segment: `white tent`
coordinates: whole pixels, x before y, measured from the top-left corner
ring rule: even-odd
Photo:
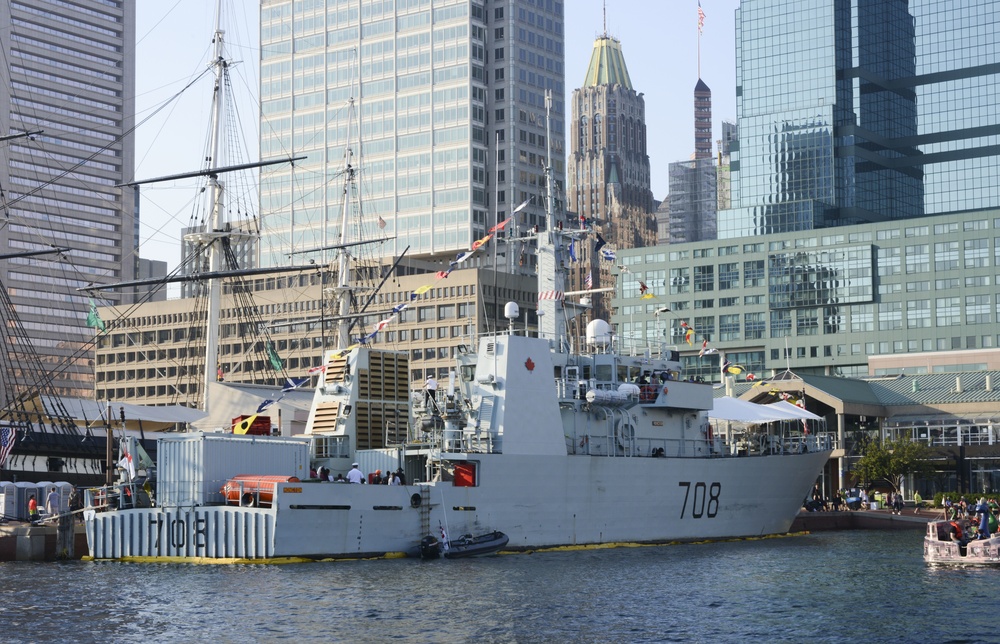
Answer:
[[[78,426],[96,429],[103,427],[106,413],[110,405],[112,418],[111,422],[117,427],[123,410],[128,429],[142,428],[149,431],[170,429],[179,424],[187,424],[205,417],[205,413],[199,410],[181,406],[152,406],[110,401],[104,401],[67,397],[38,396],[30,400],[26,407],[31,411],[42,411],[43,415],[48,416],[47,411],[63,409]]]
[[[768,404],[763,406],[776,410],[777,412],[789,414],[784,418],[811,420],[823,420],[823,418],[803,408],[792,404],[784,400],[777,402]]]
[[[783,410],[775,409],[770,405],[761,405],[728,396],[714,399],[714,407],[708,414],[711,419],[750,423],[763,423],[798,418],[798,416],[793,417]]]

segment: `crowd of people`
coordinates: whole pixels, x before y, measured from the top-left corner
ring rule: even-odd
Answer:
[[[998,515],[1000,508],[995,498],[987,499],[983,496],[973,505],[969,504],[963,496],[958,503],[953,503],[949,500],[945,499],[945,510],[950,526],[950,535],[952,540],[964,544],[976,539],[987,539],[998,533]]]
[[[359,463],[353,463],[346,476],[341,472],[334,476],[329,468],[322,466],[317,469],[310,470],[310,478],[337,483],[363,484],[406,485],[405,475],[401,467],[394,471],[386,470],[384,474],[381,469],[377,469],[374,473],[366,477],[360,469]]]

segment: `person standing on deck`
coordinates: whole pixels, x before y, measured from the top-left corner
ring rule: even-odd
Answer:
[[[359,469],[359,463],[353,463],[352,468],[347,475],[347,479],[349,483],[354,484],[361,484],[364,478],[363,473]]]
[[[436,403],[436,392],[438,384],[432,375],[428,374],[425,381],[424,392],[424,403],[425,407],[429,405],[429,401],[433,399]]]
[[[60,514],[60,496],[56,488],[53,486],[48,494],[46,500],[46,511],[48,515],[53,516]]]

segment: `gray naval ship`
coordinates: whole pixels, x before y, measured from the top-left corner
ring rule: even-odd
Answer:
[[[650,543],[758,536],[786,532],[831,452],[825,433],[769,440],[766,449],[737,450],[731,438],[714,432],[708,418],[713,406],[712,385],[681,380],[679,354],[673,347],[629,356],[616,350],[607,324],[599,319],[589,323],[587,346],[573,351],[565,329],[580,307],[558,296],[539,299],[540,322],[537,338],[511,328],[480,339],[477,348],[459,354],[447,386],[425,404],[411,396],[407,354],[361,346],[328,352],[315,392],[305,436],[294,438],[198,433],[169,435],[159,440],[154,493],[126,484],[89,493],[85,520],[91,558],[181,561],[382,556],[410,552],[427,536],[502,532],[509,537],[508,549],[629,542]],[[550,214],[547,229],[533,234],[539,256],[539,292],[563,293],[568,244],[587,232],[559,230]],[[310,478],[312,467],[346,475],[356,462],[365,470],[402,471],[404,485],[338,484]],[[387,429],[389,418],[413,419],[399,436]]]
[[[158,439],[157,462],[141,486],[130,470],[120,484],[88,490],[84,515],[90,556],[95,559],[182,561],[385,556],[413,552],[426,537],[504,533],[509,549],[735,538],[786,532],[831,452],[825,433],[762,437],[758,449],[738,449],[731,437],[714,432],[708,418],[714,399],[711,384],[682,381],[679,351],[665,346],[628,355],[618,350],[605,320],[590,321],[585,347],[571,347],[567,324],[585,308],[564,298],[570,243],[582,243],[593,231],[563,230],[552,215],[551,160],[546,228],[529,234],[538,254],[538,335],[510,328],[493,333],[458,355],[446,388],[425,403],[411,397],[408,354],[349,344],[349,256],[342,246],[339,256],[340,348],[325,354],[304,437],[280,437],[203,433],[171,434]],[[347,475],[357,462],[359,469],[401,472],[403,485],[336,484],[312,476],[312,470]],[[345,181],[354,177],[349,157],[345,159]],[[345,204],[341,239],[349,229]],[[507,304],[508,318],[517,318],[516,306]]]

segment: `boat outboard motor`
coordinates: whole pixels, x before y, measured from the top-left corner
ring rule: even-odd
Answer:
[[[426,535],[421,541],[419,547],[421,558],[427,560],[440,558],[440,545],[438,539],[432,535]]]

